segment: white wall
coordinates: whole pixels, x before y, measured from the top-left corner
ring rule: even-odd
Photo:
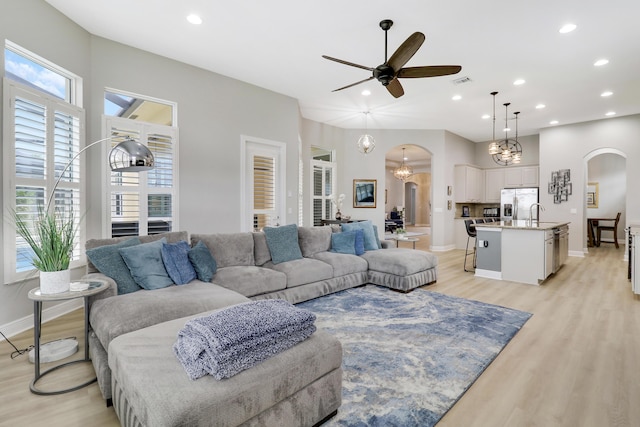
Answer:
[[[554,205],[552,196],[541,190],[540,199],[547,209],[545,213],[545,221],[570,221],[570,250],[574,255],[586,250],[586,213],[587,158],[593,157],[593,153],[605,149],[613,150],[625,156],[627,165],[626,186],[629,190],[626,194],[626,220],[622,227],[632,223],[640,224],[640,198],[635,190],[640,180],[640,168],[634,166],[640,163],[640,114],[544,129],[540,132],[540,186],[545,189],[552,171],[562,169],[570,169],[573,188],[573,195],[569,197],[569,201]]]

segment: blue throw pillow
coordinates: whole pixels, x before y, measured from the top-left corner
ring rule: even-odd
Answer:
[[[363,230],[359,229],[355,230],[356,235],[355,236],[355,254],[357,255],[361,255],[365,253],[364,242],[364,235]]]
[[[181,241],[174,243],[163,243],[161,253],[163,262],[167,273],[174,283],[180,285],[188,283],[197,278],[197,276],[193,266],[190,261],[188,255],[190,248],[189,244],[185,241]]]
[[[364,248],[366,251],[379,249],[374,232],[373,225],[370,220],[357,222],[341,224],[342,231],[355,231],[356,229],[360,229],[363,231],[364,243]]]
[[[163,288],[172,285],[173,283],[166,270],[162,258],[162,246],[166,241],[166,237],[156,241],[135,246],[120,249],[119,252],[130,271],[132,276],[138,285],[145,289],[150,290]]]
[[[265,227],[264,231],[273,264],[277,264],[288,261],[303,258],[298,240],[298,232],[296,223],[278,227]]]
[[[355,246],[356,240],[356,231],[348,231],[350,232],[332,233],[331,238],[331,252],[346,254],[356,254]]]
[[[378,229],[376,225],[373,225],[374,234],[376,241],[378,249],[382,249],[382,247],[378,232]]]
[[[118,249],[139,245],[140,241],[138,236],[115,244],[97,247],[86,251],[87,257],[99,272],[111,278],[117,283],[117,294],[124,294],[134,292],[141,289],[132,276],[126,264],[120,254]]]
[[[188,257],[194,268],[198,279],[204,282],[210,282],[217,271],[217,263],[213,257],[205,243],[199,240],[196,245],[188,252]]]

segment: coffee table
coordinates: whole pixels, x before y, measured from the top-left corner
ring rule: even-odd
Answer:
[[[396,241],[396,247],[399,247],[399,242],[412,242],[413,249],[415,249],[416,243],[417,241],[418,243],[419,239],[414,237],[400,238],[396,237],[392,237],[391,239]]]

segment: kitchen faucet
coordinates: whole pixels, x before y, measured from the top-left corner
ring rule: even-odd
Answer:
[[[540,210],[542,211],[546,210],[545,209],[543,205],[539,203],[533,203],[530,207],[530,213],[528,223],[529,226],[532,226],[533,224],[532,212],[534,206],[539,206]],[[539,223],[539,218],[537,218],[537,219]]]

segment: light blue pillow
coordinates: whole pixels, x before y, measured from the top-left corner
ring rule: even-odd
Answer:
[[[210,282],[217,271],[217,263],[213,257],[205,243],[199,240],[198,242],[188,253],[188,257],[194,268],[198,279],[205,282]]]
[[[364,235],[363,230],[359,229],[355,230],[356,235],[355,238],[355,254],[357,255],[361,255],[365,253],[364,242]]]
[[[189,244],[185,241],[181,241],[174,243],[163,243],[161,252],[163,263],[168,274],[174,283],[180,285],[188,283],[197,278],[197,276],[193,266],[190,261],[188,255],[190,248]]]
[[[277,227],[265,227],[263,231],[264,231],[268,247],[271,254],[271,259],[273,264],[277,264],[288,261],[303,258],[299,245],[298,238],[298,232],[296,223]]]
[[[378,249],[382,249],[382,247],[378,232],[378,229],[376,225],[373,225],[374,234],[376,241]]]
[[[379,249],[376,239],[372,222],[370,220],[357,222],[341,224],[342,231],[355,231],[356,229],[360,229],[363,231],[364,243],[364,248],[366,251]]]
[[[132,276],[126,264],[120,254],[118,249],[139,245],[140,241],[138,237],[134,237],[112,245],[106,245],[87,250],[86,255],[99,272],[115,280],[118,294],[124,294],[134,292],[141,289]]]
[[[350,254],[355,255],[356,253],[355,247],[357,231],[348,231],[350,232],[332,233],[331,238],[331,252],[346,254]]]
[[[145,289],[150,290],[163,288],[172,285],[173,283],[166,270],[162,258],[162,246],[166,241],[166,237],[156,241],[135,246],[120,249],[119,252],[130,271],[132,276],[138,285]]]

